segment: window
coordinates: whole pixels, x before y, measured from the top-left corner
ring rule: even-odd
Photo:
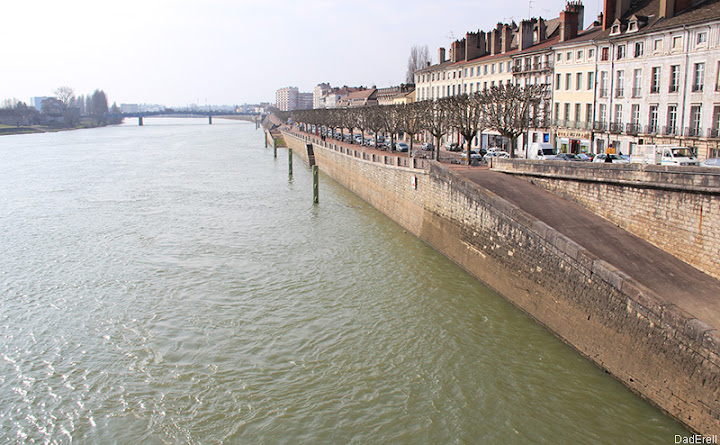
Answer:
[[[557,55],[557,60],[558,62],[562,61],[562,53],[558,52]]]
[[[507,71],[510,72],[511,70],[511,66],[512,62],[508,61],[507,64]]]
[[[610,35],[616,35],[621,33],[621,29],[620,24],[615,24],[611,26],[611,31]]]
[[[582,73],[576,73],[576,90],[580,90],[582,87],[583,82],[582,79]]]
[[[601,49],[601,61],[608,61],[609,59],[609,49],[608,47],[604,47],[602,48]]]
[[[642,42],[636,42],[635,45],[634,57],[637,58],[642,56],[644,51],[644,43]]]
[[[594,54],[595,50],[593,49],[589,49],[588,52],[588,58],[592,59],[594,56]]]
[[[624,71],[619,69],[616,73],[616,92],[615,97],[620,98],[618,97],[623,97],[624,93]]]
[[[581,111],[581,105],[580,103],[576,103],[575,106],[575,120],[576,122],[580,122],[582,120]]]
[[[623,120],[622,109],[622,104],[616,104],[615,107],[615,123],[619,124],[621,125]]]
[[[470,70],[470,75],[471,77],[474,76],[474,67],[471,67]]]
[[[569,52],[569,50],[566,54],[566,59],[569,63],[572,59],[572,52]]]
[[[487,82],[485,81],[483,86],[484,90],[487,90],[488,86],[487,87]]]
[[[714,107],[710,137],[715,138],[720,137],[719,132],[720,134],[720,105],[715,105]]]
[[[504,69],[504,64],[502,63],[497,64],[499,65],[499,72],[502,73],[503,73]]]
[[[593,105],[588,103],[587,105],[586,103],[586,108],[585,121],[589,123],[590,122],[592,122],[593,118]]]
[[[628,27],[628,32],[633,32],[638,30],[638,26],[637,20],[633,20],[629,22]]]
[[[496,71],[496,65],[494,62],[491,66],[491,72],[493,75]]]
[[[718,62],[716,73],[716,82],[715,89],[716,91],[720,91],[720,62]]]
[[[660,67],[653,67],[652,69],[651,84],[650,93],[659,93],[660,87]]]
[[[672,39],[672,47],[673,51],[681,50],[682,48],[682,36],[674,36]]]
[[[653,52],[656,53],[661,52],[662,50],[662,39],[655,39],[653,42]]]
[[[678,92],[679,88],[679,65],[672,65],[671,68],[670,79],[669,92],[672,93]]]
[[[633,104],[631,108],[631,124],[636,125],[640,124],[639,123],[640,115],[640,105],[638,104]]]
[[[559,74],[556,74],[556,90],[560,90],[561,88],[561,74],[557,73]]]
[[[576,60],[581,61],[583,57],[583,52],[582,50],[579,50],[577,51]]]
[[[600,81],[600,87],[599,96],[604,98],[608,96],[608,73],[607,71],[603,71],[599,74],[601,74]]]
[[[567,72],[565,82],[566,82],[565,86],[565,90],[569,90],[571,85],[571,78],[572,74]]]
[[[592,90],[594,86],[594,72],[590,71],[587,76],[588,81],[587,82],[587,90]]]
[[[696,41],[696,45],[699,46],[705,44],[707,41],[707,33],[705,32],[700,32],[697,34]]]
[[[488,65],[484,65],[484,75],[487,75],[488,73]]]
[[[626,46],[624,45],[620,45],[617,47],[616,58],[617,60],[621,60],[621,59],[625,58],[625,54]]]
[[[555,121],[560,120],[559,110],[560,104],[561,103],[557,102],[555,104],[555,118],[557,120]]]
[[[637,98],[641,96],[642,69],[636,69],[634,70],[633,81],[633,86],[632,97]]]
[[[607,122],[607,105],[605,104],[599,104],[599,117],[598,115],[599,122],[603,123]]]
[[[695,104],[691,105],[690,112],[690,121],[689,136],[693,136],[695,137],[700,136],[701,131],[700,127],[701,121],[701,104]]]
[[[677,128],[676,130],[677,124],[677,105],[668,105],[667,128],[664,134],[672,135],[676,134]]]
[[[565,103],[564,106],[564,116],[565,120],[570,120],[570,105],[569,103]]]
[[[468,69],[466,68],[465,67],[464,72],[465,77],[467,77],[468,73]]]
[[[693,75],[693,79],[692,92],[703,92],[704,79],[705,63],[696,63],[694,66]]]
[[[658,104],[653,104],[649,106],[649,111],[648,126],[647,133],[653,134],[657,133],[658,115]]]

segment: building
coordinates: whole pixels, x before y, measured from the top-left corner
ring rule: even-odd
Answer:
[[[326,96],[334,89],[327,83],[320,83],[314,88],[313,93],[313,104],[312,108],[317,109],[326,108],[325,100]]]
[[[373,87],[368,89],[362,89],[348,93],[344,98],[340,99],[337,105],[338,108],[353,108],[370,106],[378,104],[377,95],[377,89]]]
[[[688,0],[652,0],[617,8],[612,1],[606,0],[602,35],[595,40],[599,55],[597,66],[599,81],[596,113],[599,121],[595,135],[596,152],[603,152],[608,146],[624,154],[632,154],[638,144],[672,144],[694,147],[700,158],[720,156],[718,132],[720,125],[720,26],[720,1],[692,2]]]
[[[42,109],[42,102],[50,97],[44,96],[40,97],[32,97],[31,100],[32,105],[36,110],[41,111]]]
[[[291,111],[297,109],[298,105],[298,96],[299,92],[297,87],[287,87],[276,90],[276,107],[282,111]]]

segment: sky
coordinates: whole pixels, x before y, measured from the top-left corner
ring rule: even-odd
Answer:
[[[118,2],[91,0],[25,0],[6,2],[0,22],[0,41],[4,42],[0,63],[0,101],[13,98],[28,102],[33,96],[52,96],[58,87],[69,86],[79,95],[89,95],[96,89],[104,90],[110,102],[160,104],[168,106],[207,105],[237,105],[245,103],[274,102],[277,88],[295,86],[308,93],[319,83],[327,82],[334,86],[392,86],[404,81],[409,53],[413,45],[427,45],[434,64],[439,49],[464,36],[467,31],[490,31],[497,22],[521,21],[529,16],[555,18],[565,8],[565,0],[506,0],[501,2],[477,0],[367,0],[359,2],[320,0],[273,1],[223,0],[125,0]],[[585,0],[585,26],[591,23],[602,9],[601,0]]]

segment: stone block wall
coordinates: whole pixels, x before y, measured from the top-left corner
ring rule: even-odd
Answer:
[[[533,161],[504,159],[494,161],[493,169],[520,176],[545,189],[577,203],[628,231],[716,278],[720,278],[720,169],[665,166],[644,166],[639,164],[569,163],[562,161]]]
[[[424,172],[385,163],[369,162],[350,154],[315,146],[315,158],[321,170],[422,239],[501,294],[596,364],[609,372],[630,388],[697,432],[705,434],[720,434],[720,338],[715,330],[657,297],[653,293],[550,227],[506,201],[468,181],[437,163],[430,163]],[[285,139],[298,155],[304,151],[305,140],[285,134]]]

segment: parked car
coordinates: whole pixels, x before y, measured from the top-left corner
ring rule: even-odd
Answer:
[[[710,158],[705,160],[700,163],[700,166],[705,167],[709,167],[720,168],[720,158]]]
[[[581,161],[590,162],[593,160],[593,156],[592,154],[584,153],[580,153],[576,155]]]
[[[555,159],[557,160],[572,161],[582,161],[583,159],[578,156],[578,155],[570,153],[561,153],[557,155],[556,155]]]
[[[473,149],[472,151],[471,149],[471,159],[476,160],[478,160],[482,159],[482,156],[478,150]],[[461,159],[467,160],[467,151],[463,151],[461,154]]]
[[[486,158],[508,158],[511,156],[505,151],[495,149],[497,150],[492,150],[488,151],[485,155]]]
[[[460,151],[461,149],[458,143],[452,142],[447,142],[445,145],[446,150],[451,151]]]
[[[557,150],[552,144],[541,142],[536,142],[531,144],[528,151],[528,155],[530,159],[539,160],[550,160],[554,159],[557,154]]]
[[[431,151],[433,151],[435,148],[434,144],[425,142],[427,143],[425,143],[422,144],[422,150]]]
[[[368,138],[366,141],[366,145],[370,147],[375,147],[375,142],[374,138]]]
[[[403,142],[396,142],[395,145],[395,150],[399,152],[407,152],[409,149],[409,147],[407,143]]]
[[[606,154],[598,154],[594,157],[593,162],[597,163],[606,162],[606,157],[610,157],[612,163],[624,164],[628,164],[630,161],[621,156],[616,154]]]

